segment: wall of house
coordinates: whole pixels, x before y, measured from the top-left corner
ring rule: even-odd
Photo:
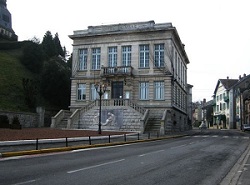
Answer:
[[[157,29],[143,30],[139,31],[133,28],[140,26],[151,27],[155,24],[151,22],[148,22],[143,25],[139,23],[127,25],[125,31],[119,29],[120,33],[112,32],[122,25],[108,26],[89,27],[88,30],[76,31],[75,35],[80,34],[76,37],[72,37],[73,41],[73,50],[71,90],[71,110],[84,106],[91,102],[90,97],[91,92],[90,90],[91,84],[101,81],[121,81],[124,85],[123,89],[124,93],[122,98],[126,98],[126,92],[131,93],[129,98],[138,104],[148,109],[158,108],[162,110],[168,109],[173,111],[178,118],[176,122],[178,129],[183,130],[188,126],[185,126],[188,121],[187,114],[188,99],[187,84],[187,65],[189,62],[185,54],[184,47],[174,29],[165,29],[159,30],[158,26]],[[122,46],[131,46],[131,65],[133,68],[133,76],[125,76],[101,77],[102,69],[93,71],[91,70],[92,48],[101,48],[101,62],[100,66],[108,67],[108,47],[117,47],[117,66],[122,66]],[[155,68],[153,63],[154,59],[154,44],[164,44],[164,68]],[[149,44],[149,56],[150,60],[148,68],[139,68],[139,46],[145,44]],[[79,49],[87,49],[88,53],[87,60],[87,69],[83,71],[78,71],[79,59]],[[155,81],[164,81],[164,100],[155,100],[154,95],[155,90],[154,85]],[[140,100],[139,93],[139,86],[140,82],[149,82],[149,98],[146,100]],[[81,101],[77,100],[77,85],[80,83],[86,83],[86,99]],[[110,98],[111,96],[112,87],[108,86],[106,93],[108,95],[101,98]],[[131,26],[132,30],[128,30]],[[107,31],[111,29],[111,33]],[[102,33],[103,30],[105,34]]]
[[[101,47],[101,66],[108,66],[108,47],[113,46],[117,46],[118,62],[117,66],[121,66],[121,47],[128,45],[132,46],[132,59],[131,59],[133,70],[133,77],[129,81],[131,84],[124,86],[124,90],[131,91],[131,99],[137,100],[140,105],[161,105],[167,107],[171,106],[172,99],[175,105],[184,111],[186,107],[185,103],[187,98],[183,98],[187,93],[185,92],[186,84],[186,64],[184,64],[184,59],[182,59],[181,54],[178,50],[177,44],[167,38],[171,38],[171,33],[167,32],[164,33],[160,32],[153,33],[149,32],[150,33],[137,33],[102,36],[91,38],[88,37],[74,40],[73,59],[73,66],[72,76],[73,74],[71,93],[71,107],[77,107],[88,103],[90,84],[100,80],[101,70],[93,72],[90,65],[88,65],[86,71],[78,71],[77,68],[79,60],[78,55],[79,49],[86,48],[88,49],[88,59],[87,63],[91,64],[91,49],[95,47]],[[165,46],[165,57],[166,69],[158,69],[153,67],[153,62],[154,44],[163,42]],[[150,61],[149,68],[138,68],[139,60],[139,44],[150,44]],[[165,84],[165,101],[154,101],[153,92],[154,92],[153,81],[156,80],[163,80]],[[149,101],[139,101],[139,81],[148,81],[150,86],[149,97]],[[87,83],[86,101],[77,101],[77,83]],[[176,66],[176,69],[174,73],[176,79],[174,83],[181,95],[180,95],[172,89],[172,79],[171,75],[166,75],[166,70],[171,74]],[[172,61],[169,59],[173,57],[173,51],[177,57]],[[183,96],[181,100],[179,96]],[[110,91],[109,86],[107,91]],[[175,62],[178,64],[171,64]],[[122,78],[116,80],[123,80]],[[173,93],[175,93],[175,98]]]

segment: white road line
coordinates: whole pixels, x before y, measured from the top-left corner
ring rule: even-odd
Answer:
[[[145,153],[138,156],[141,157],[148,155],[157,153],[165,151],[166,150],[160,150],[156,151],[147,153]]]
[[[70,171],[66,172],[69,173],[69,174],[81,171],[95,168],[107,165],[116,163],[124,161],[126,159],[121,159],[121,160],[106,162],[108,163],[104,163],[96,165],[83,168],[75,170]]]
[[[180,148],[188,145],[189,144],[186,144],[182,145],[169,148],[171,149]]]
[[[31,180],[27,181],[14,184],[12,185],[20,185],[32,183],[38,181],[36,180]]]
[[[218,137],[218,135],[214,135],[211,137]]]

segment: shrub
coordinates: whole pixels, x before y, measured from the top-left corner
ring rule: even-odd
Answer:
[[[21,129],[22,127],[22,125],[21,125],[19,120],[17,116],[15,116],[12,121],[12,124],[10,126],[11,129]]]

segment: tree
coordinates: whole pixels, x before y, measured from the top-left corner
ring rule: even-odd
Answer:
[[[65,58],[65,52],[62,47],[59,39],[58,33],[56,33],[54,39],[53,40],[55,45],[55,49],[56,55],[59,55]]]
[[[42,45],[44,51],[48,59],[52,57],[56,56],[56,49],[52,34],[51,33],[50,31],[47,31],[44,36],[43,38]]]
[[[43,71],[41,75],[41,90],[44,97],[45,98],[55,105],[65,108],[69,107],[70,93],[70,77],[71,73],[70,69],[67,65],[61,58],[57,57],[54,57],[47,61],[46,60]]]
[[[25,101],[26,105],[30,108],[32,109],[36,107],[38,91],[37,85],[38,83],[34,81],[29,79],[23,78],[22,83],[24,91]]]
[[[32,41],[26,41],[24,45],[22,51],[23,49],[23,54],[20,60],[21,60],[22,64],[26,66],[30,71],[36,73],[40,73],[42,69],[45,57],[43,50],[40,44],[37,43]]]

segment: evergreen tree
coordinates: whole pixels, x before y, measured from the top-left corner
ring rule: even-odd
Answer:
[[[57,57],[52,57],[49,61],[45,62],[44,68],[41,77],[41,90],[44,97],[52,103],[63,108],[67,108],[69,106],[70,94],[70,77],[71,73],[70,69],[67,65],[61,58]]]
[[[40,72],[42,69],[45,57],[43,50],[40,44],[37,43],[32,41],[26,41],[22,49],[23,50],[23,54],[20,60],[26,67],[27,68],[31,71],[35,73],[40,73]]]
[[[65,52],[64,52],[59,39],[58,33],[56,33],[54,39],[53,40],[55,45],[55,49],[56,55],[61,55],[64,59],[65,57]]]
[[[48,59],[52,57],[56,56],[56,50],[55,43],[53,39],[53,37],[50,31],[47,31],[44,36],[43,39],[42,44],[42,48],[43,46],[44,52],[45,52]]]

